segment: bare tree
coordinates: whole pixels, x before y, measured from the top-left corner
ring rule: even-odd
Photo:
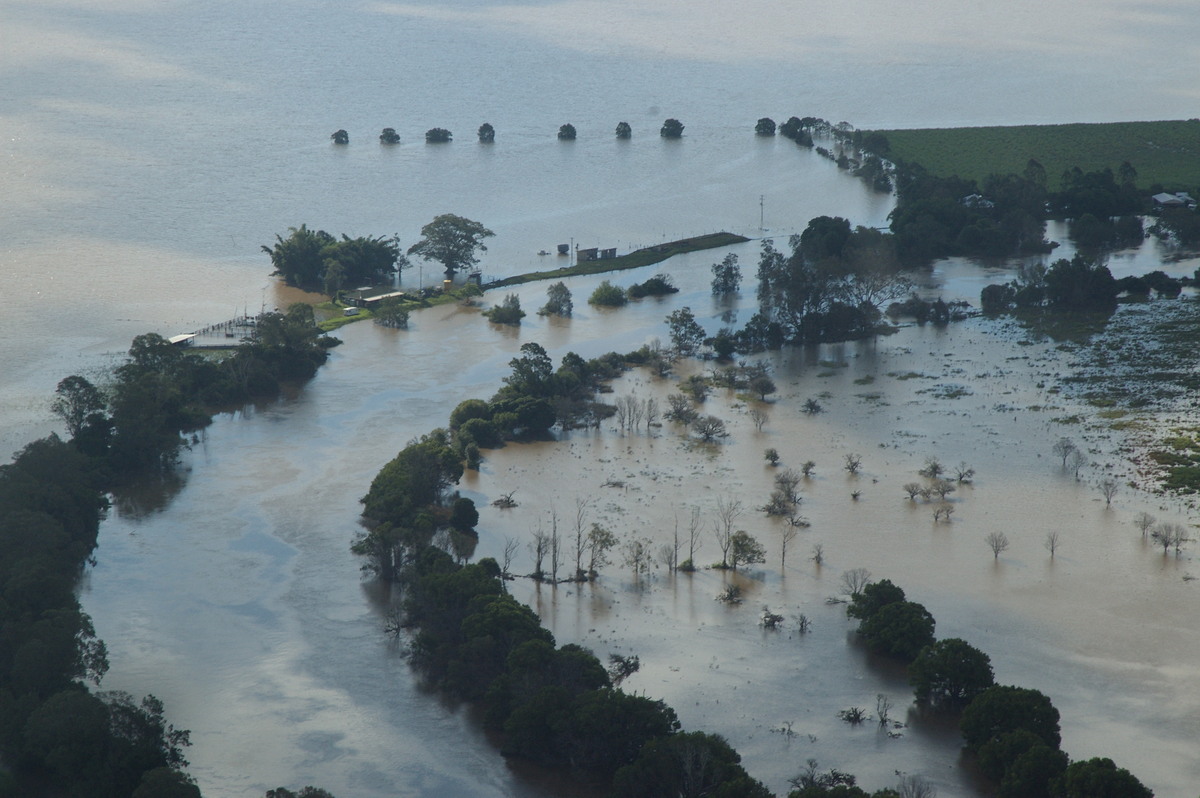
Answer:
[[[1044,544],[1050,555],[1053,560],[1057,549],[1061,544],[1061,536],[1060,532],[1056,530],[1052,530],[1046,534]]]
[[[652,397],[645,400],[644,406],[647,432],[649,432],[650,427],[656,424],[660,414],[660,407],[657,399]]]
[[[733,527],[736,520],[743,512],[742,504],[740,500],[729,497],[718,496],[717,501],[716,519],[714,521],[714,533],[722,553],[722,567],[729,567],[729,555],[733,540],[734,531]]]
[[[557,511],[552,508],[551,513],[551,531],[549,543],[551,564],[551,578],[554,583],[558,582],[558,574],[560,562],[561,536],[558,529],[557,520]]]
[[[819,543],[813,545],[812,549],[812,553],[809,559],[816,565],[819,567],[823,564],[823,545]]]
[[[616,410],[614,415],[618,426],[623,433],[626,430],[630,422],[631,400],[631,396],[625,395],[617,398],[613,404]]]
[[[1085,454],[1080,449],[1075,449],[1069,453],[1067,460],[1067,466],[1073,471],[1075,480],[1080,481],[1080,471],[1088,465],[1088,460]]]
[[[1006,535],[1002,532],[992,532],[985,537],[985,541],[994,554],[994,559],[998,559],[999,554],[1008,549],[1009,545],[1009,541]]]
[[[699,507],[693,507],[690,514],[688,528],[688,561],[691,567],[694,571],[695,554],[696,548],[699,541],[701,530],[701,512]]]
[[[534,557],[534,570],[531,577],[539,581],[544,578],[543,563],[549,547],[549,537],[540,526],[533,534],[533,540],[529,545],[530,550]]]
[[[636,655],[632,655],[627,657],[617,654],[610,654],[609,658],[610,664],[608,670],[608,674],[614,687],[619,686],[627,678],[637,672],[640,668],[640,658]]]
[[[1143,511],[1138,513],[1134,519],[1134,524],[1141,532],[1142,537],[1146,538],[1150,530],[1155,524],[1157,520],[1152,514]]]
[[[919,475],[931,479],[937,479],[941,477],[945,470],[945,468],[936,456],[930,456],[925,459],[925,465],[918,471]]]
[[[1061,437],[1052,445],[1052,452],[1061,458],[1062,468],[1066,469],[1068,456],[1073,452],[1078,450],[1075,444],[1069,437]]]
[[[955,469],[955,474],[957,482],[962,483],[967,483],[971,482],[975,474],[975,469],[971,467],[964,461],[958,464]]]
[[[632,395],[630,403],[630,426],[636,432],[645,414],[645,402]]]
[[[884,694],[877,694],[876,708],[878,721],[881,727],[886,727],[890,721],[890,712],[893,707],[893,703],[891,699]]]
[[[583,556],[588,544],[587,532],[585,528],[587,511],[592,499],[583,497],[576,497],[575,504],[574,532],[575,552],[575,579],[582,582],[586,577],[582,567],[583,563]]]
[[[781,571],[785,570],[787,552],[789,544],[798,536],[798,532],[796,528],[790,525],[784,528],[781,539]]]
[[[717,438],[722,438],[728,436],[725,423],[720,419],[712,415],[708,415],[697,418],[691,425],[694,432],[699,435],[702,441],[706,442],[710,442]]]
[[[900,798],[936,798],[937,792],[936,787],[922,777],[905,774],[901,774],[897,788]]]
[[[678,516],[676,514],[674,521],[672,544],[663,548],[669,548],[670,555],[667,564],[668,569],[673,572],[678,569],[680,551],[682,546],[681,541]]]
[[[1185,527],[1179,523],[1161,522],[1156,525],[1151,533],[1151,538],[1159,545],[1163,547],[1164,557],[1173,546],[1177,557],[1180,553],[1184,544],[1190,540]]]
[[[935,510],[933,516],[935,523],[942,521],[949,523],[953,514],[955,509],[953,505],[946,503],[938,506]]]
[[[1106,501],[1106,506],[1111,506],[1112,498],[1116,495],[1118,488],[1118,484],[1116,480],[1110,477],[1103,479],[1099,485],[1099,489]]]
[[[799,502],[799,497],[797,492],[797,488],[802,478],[800,474],[791,469],[786,469],[776,474],[774,481],[776,486],[787,498],[790,502],[794,504]]]
[[[870,583],[871,574],[868,569],[859,567],[843,572],[841,576],[841,584],[843,593],[851,596],[858,595],[866,585]]]
[[[856,475],[861,469],[861,455],[852,453],[845,455],[845,460],[844,469],[852,475]]]
[[[807,460],[801,466],[801,474],[806,478],[811,478],[815,468],[815,461]]]
[[[502,561],[502,576],[509,578],[512,562],[520,545],[519,540],[510,536],[506,536],[503,550]]]
[[[749,409],[749,416],[755,426],[756,430],[761,432],[768,418],[766,412],[757,407]]]
[[[956,488],[954,483],[945,479],[938,478],[933,480],[929,488],[930,494],[936,494],[943,502],[949,493],[955,492]]]
[[[915,501],[916,496],[920,494],[923,488],[920,484],[910,482],[902,486],[902,490],[906,493],[910,501]]]

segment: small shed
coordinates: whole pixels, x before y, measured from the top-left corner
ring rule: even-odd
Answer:
[[[577,262],[584,262],[596,260],[598,259],[598,248],[592,246],[591,248],[579,249],[577,253]]]

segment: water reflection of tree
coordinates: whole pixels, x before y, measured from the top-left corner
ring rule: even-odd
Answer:
[[[114,487],[112,491],[113,505],[119,516],[140,521],[165,510],[186,484],[186,473],[177,468],[160,474],[147,476],[133,482]]]

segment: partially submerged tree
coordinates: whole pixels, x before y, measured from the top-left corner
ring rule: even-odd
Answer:
[[[743,530],[739,530],[732,535],[730,542],[729,561],[732,568],[737,571],[739,565],[746,565],[765,562],[765,548],[754,538]]]
[[[712,264],[712,274],[711,293],[715,296],[725,296],[738,293],[741,280],[741,271],[736,253],[729,253],[721,262]]]
[[[334,144],[344,145],[349,143],[349,135],[347,131],[343,129],[340,129],[331,134],[331,139]]]
[[[518,294],[507,294],[501,303],[483,312],[484,316],[494,323],[512,325],[520,325],[521,320],[526,314],[521,308]]]
[[[382,130],[382,131],[379,137],[380,142],[384,144],[393,145],[400,142],[400,137],[393,128],[387,127]]]
[[[426,143],[446,143],[452,141],[452,132],[444,128],[436,127],[426,131],[425,136]]]
[[[994,677],[989,656],[959,638],[948,638],[937,642],[923,649],[909,667],[909,677],[918,701],[957,707],[965,706],[977,695],[994,684]]]
[[[493,143],[495,139],[495,129],[490,123],[486,122],[479,127],[477,132],[478,140],[482,143]]]
[[[679,120],[672,118],[667,118],[664,122],[660,130],[661,137],[666,138],[679,138],[683,135],[684,126]]]
[[[761,136],[774,136],[776,133],[776,124],[773,119],[766,117],[758,119],[755,128],[755,134]]]
[[[1061,459],[1062,468],[1065,470],[1067,466],[1067,460],[1070,454],[1078,449],[1075,444],[1069,437],[1061,437],[1052,445],[1052,452]]]
[[[567,123],[560,126],[557,137],[560,140],[572,141],[576,139],[577,135],[576,129],[571,123]]]
[[[992,532],[985,536],[985,542],[993,553],[994,559],[998,559],[999,554],[1003,552],[1009,548],[1009,540],[1004,532]]]
[[[539,315],[556,315],[566,317],[571,317],[573,310],[572,294],[564,282],[560,281],[547,286],[547,303],[538,311]]]
[[[630,139],[632,134],[631,127],[627,122],[622,121],[618,123],[615,130],[615,134],[618,139]]]

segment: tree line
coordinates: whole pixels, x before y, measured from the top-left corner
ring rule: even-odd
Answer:
[[[843,575],[851,598],[846,614],[859,620],[858,634],[872,651],[905,663],[918,708],[956,715],[966,748],[995,788],[998,798],[1092,798],[1098,795],[1149,798],[1154,794],[1130,773],[1105,757],[1073,761],[1060,748],[1059,714],[1047,696],[1037,690],[996,684],[989,656],[960,638],[935,639],[935,620],[923,605],[908,600],[903,590],[886,579],[871,583],[864,568]],[[836,795],[845,798],[868,795],[857,788],[841,792],[819,787],[793,794],[791,798],[817,798]]]
[[[185,773],[189,734],[168,723],[162,703],[152,695],[139,700],[124,692],[88,691],[87,682],[98,687],[108,667],[106,649],[76,597],[75,587],[95,549],[100,522],[109,507],[110,492],[120,501],[123,487],[139,480],[160,478],[171,471],[189,435],[209,424],[214,410],[277,393],[282,383],[306,380],[325,359],[333,340],[320,338],[307,305],[259,317],[254,338],[220,362],[177,348],[156,334],[138,336],[107,384],[98,386],[76,374],[60,381],[52,409],[66,424],[69,440],[53,435],[29,444],[0,470],[0,706],[0,796],[78,795],[100,798],[198,798],[200,791]]]

